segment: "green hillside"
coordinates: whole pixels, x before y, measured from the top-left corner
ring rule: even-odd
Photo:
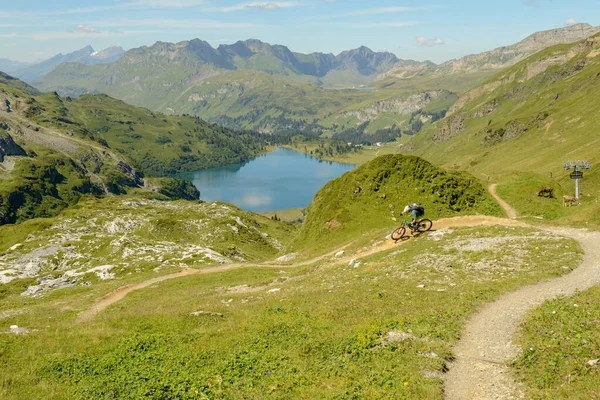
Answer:
[[[556,46],[545,50],[504,71],[461,97],[446,118],[413,138],[404,148],[448,168],[465,169],[482,179],[500,182],[499,193],[526,215],[597,225],[600,221],[597,202],[600,189],[600,174],[596,166],[600,161],[598,150],[600,123],[597,116],[600,110],[596,99],[600,94],[597,78],[600,73],[600,36],[596,35],[578,44]],[[569,160],[588,160],[592,165],[582,181],[583,205],[575,210],[562,208],[562,194],[574,195],[574,181],[569,179],[569,171],[563,170],[563,162]],[[556,199],[542,199],[535,195],[542,186],[552,186],[555,190]]]
[[[54,93],[42,94],[20,81],[3,74],[0,79],[0,223],[16,222],[34,217],[54,215],[69,205],[75,203],[82,194],[102,196],[109,194],[123,194],[132,190],[142,191],[151,196],[194,199],[198,197],[198,191],[192,185],[182,180],[166,179],[148,179],[197,169],[230,164],[246,160],[265,150],[266,138],[257,134],[234,131],[212,125],[193,117],[170,117],[132,106],[104,95],[86,95],[78,99],[64,98]]]
[[[435,166],[424,160],[413,156],[387,155],[377,158],[330,182],[319,191],[306,211],[306,220],[293,244],[293,248],[302,248],[321,249],[348,242],[374,230],[384,236],[410,216],[400,216],[404,206],[411,203],[421,203],[425,208],[427,217],[433,219],[464,214],[482,213],[489,215],[502,215],[500,208],[489,196],[484,186],[475,177],[459,172],[449,172]]]
[[[433,113],[447,110],[456,100],[457,96],[441,87],[394,87],[379,87],[372,90],[329,90],[256,71],[213,70],[206,67],[193,67],[186,63],[146,62],[135,62],[132,67],[126,58],[116,63],[108,65],[87,66],[80,64],[62,64],[38,83],[38,87],[44,90],[55,90],[64,95],[77,96],[86,93],[104,93],[132,104],[169,114],[187,114],[199,116],[209,121],[233,128],[253,129],[263,133],[302,133],[330,136],[336,133],[360,131],[372,134],[381,129],[394,129],[396,138],[401,131],[410,131],[412,127],[411,117],[413,113],[422,113],[424,123],[429,123]]]

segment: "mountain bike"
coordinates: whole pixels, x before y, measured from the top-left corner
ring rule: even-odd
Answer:
[[[395,229],[391,234],[391,238],[396,241],[400,239],[404,236],[406,232],[406,228],[410,229],[412,236],[416,233],[420,233],[431,230],[432,225],[432,221],[426,218],[418,220],[414,226],[412,225],[411,221],[403,220],[402,225]]]

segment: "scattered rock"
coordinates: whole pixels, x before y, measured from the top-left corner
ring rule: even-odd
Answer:
[[[22,328],[16,325],[10,325],[10,333],[17,335],[19,335],[26,334],[30,332],[30,330],[26,328]]]
[[[278,262],[288,262],[293,260],[297,257],[297,253],[292,253],[280,257],[275,260]]]
[[[421,370],[423,371],[420,371],[422,375],[428,378],[433,379],[442,379],[444,378],[444,374],[443,372],[435,371]]]
[[[38,285],[33,285],[28,287],[20,296],[33,296],[35,297],[41,295],[45,292],[53,290],[76,286],[77,279],[71,279],[72,277],[65,273],[64,275],[56,278],[52,275],[48,275],[37,280]]]
[[[418,337],[409,332],[394,330],[386,333],[386,334],[381,341],[381,345],[385,347],[386,346],[393,343],[403,342],[407,340],[410,340],[422,342],[427,341],[427,339]]]
[[[224,316],[224,314],[223,313],[204,311],[196,311],[191,313],[192,316],[199,316],[203,315],[210,316],[214,316],[223,318]]]
[[[346,251],[342,250],[338,252],[335,254],[335,257],[339,257],[343,255],[345,252]]]
[[[417,288],[423,288],[426,286],[423,284],[419,284],[421,285],[417,285]]]
[[[418,353],[419,356],[421,356],[425,358],[436,359],[440,359],[439,355],[434,352],[425,352],[423,353]]]
[[[14,245],[9,248],[10,251],[13,251],[24,245],[20,243]]]
[[[272,289],[266,292],[269,293],[275,293],[280,291],[282,289],[280,288],[276,288]]]
[[[587,362],[587,365],[594,367],[592,366],[598,366],[600,363],[600,359],[594,359],[596,360],[591,360]]]
[[[96,274],[101,280],[115,279],[116,277],[117,276],[113,273],[108,272],[114,268],[116,267],[113,265],[102,265],[104,266],[100,266],[87,270],[88,273],[92,272]]]

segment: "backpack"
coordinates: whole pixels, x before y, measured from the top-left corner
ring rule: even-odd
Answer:
[[[420,212],[420,213],[424,213],[424,207],[422,205],[415,203],[414,203],[410,205],[411,210],[416,210]]]

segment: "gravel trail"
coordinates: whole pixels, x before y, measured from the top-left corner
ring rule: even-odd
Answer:
[[[512,378],[508,364],[512,360],[519,354],[520,349],[512,340],[527,311],[540,305],[545,301],[560,296],[569,296],[580,290],[585,290],[600,283],[600,232],[589,232],[584,230],[564,228],[541,228],[574,239],[580,243],[584,251],[583,261],[579,267],[566,275],[523,288],[517,291],[509,293],[486,305],[468,321],[461,339],[453,350],[457,359],[451,364],[445,380],[445,399],[450,400],[491,400],[524,399],[523,389]]]

